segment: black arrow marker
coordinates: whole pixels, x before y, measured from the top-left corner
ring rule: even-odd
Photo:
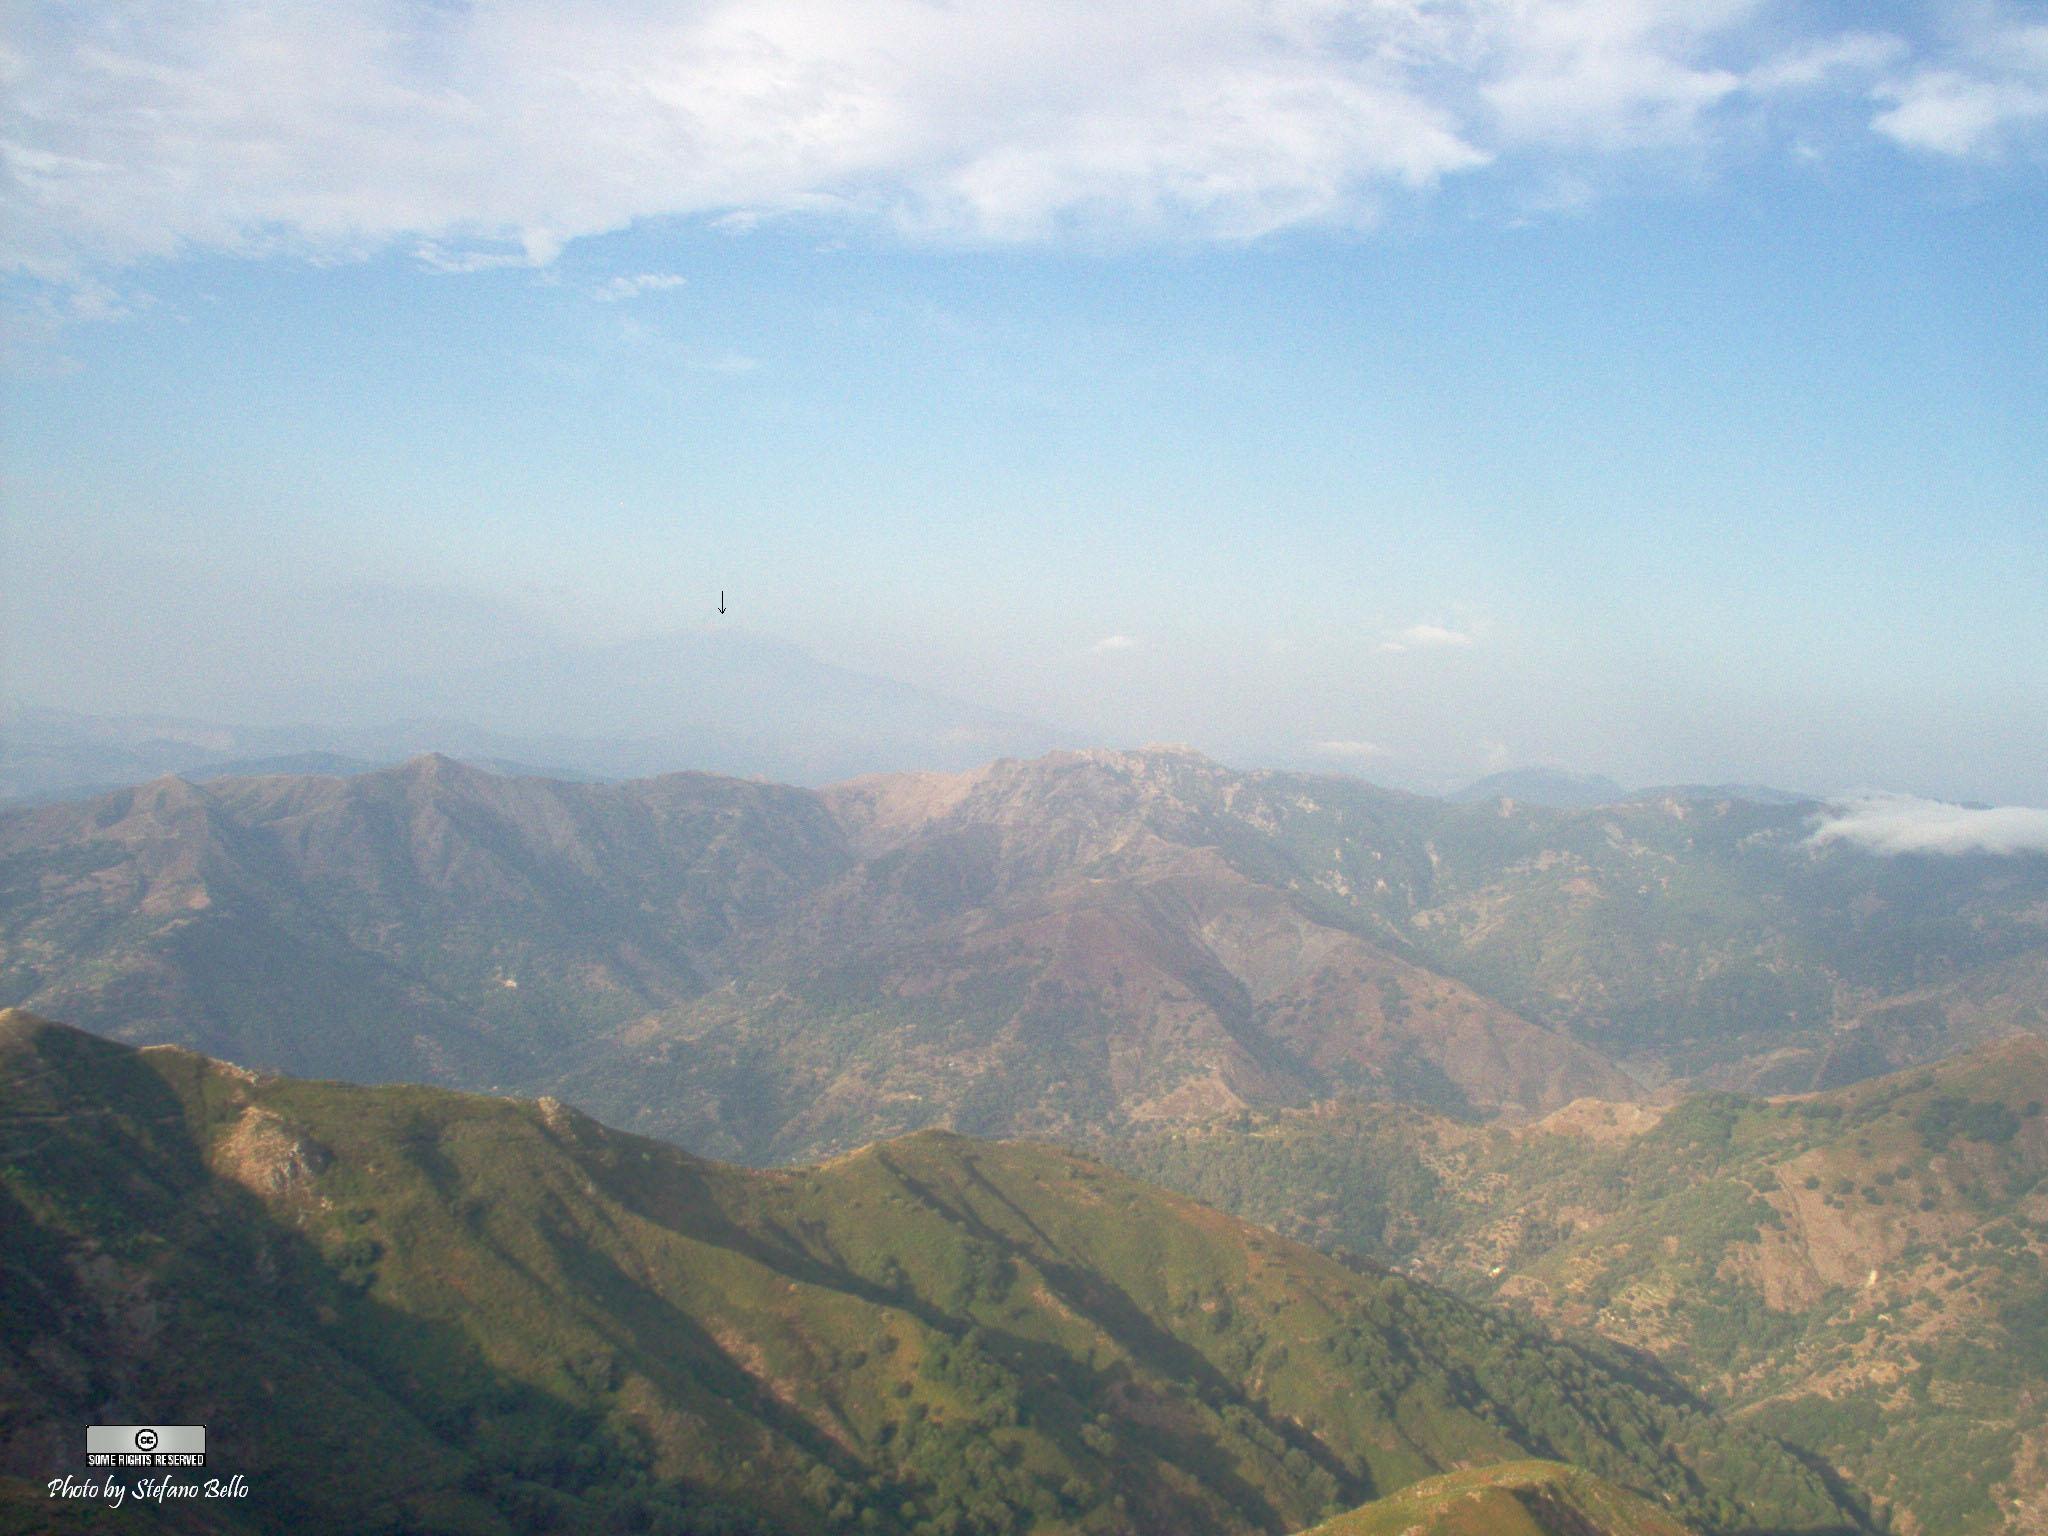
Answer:
[[[720,596],[720,603],[717,611],[722,615],[726,612],[726,606],[723,592],[721,589]]]

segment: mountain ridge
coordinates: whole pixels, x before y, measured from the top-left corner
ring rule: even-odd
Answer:
[[[1433,1478],[1318,1526],[1301,1536],[1688,1536],[1685,1528],[1658,1508],[1579,1470],[1555,1462],[1530,1461],[1462,1471]]]
[[[758,1518],[799,1534],[853,1528],[935,1536],[1044,1532],[1282,1532],[1466,1461],[1566,1452],[1717,1529],[1857,1530],[1859,1518],[1793,1458],[1615,1358],[1557,1343],[1415,1282],[1354,1269],[1059,1149],[927,1131],[806,1169],[740,1170],[609,1129],[555,1102],[272,1078],[167,1047],[138,1051],[11,1010],[0,1017],[0,1131],[12,1241],[0,1261],[0,1473],[37,1479],[74,1458],[75,1420],[93,1404],[153,1422],[208,1422],[210,1465],[245,1471],[257,1490],[250,1514],[218,1529],[593,1530],[745,1531]]]
[[[0,811],[0,997],[102,1028],[300,1071],[558,1093],[638,1128],[745,1161],[811,1156],[924,1124],[1059,1136],[1356,1094],[1434,1104],[1467,1115],[1542,1116],[1579,1097],[1654,1098],[1685,1084],[1771,1092],[1845,1082],[2048,1022],[2048,859],[1964,857],[1904,863],[1846,845],[1812,846],[1804,807],[1668,797],[1578,810],[1436,802],[1338,777],[1231,770],[1189,751],[1096,751],[997,761],[963,773],[874,776],[814,791],[694,772],[603,785],[502,776],[432,757],[358,776],[162,781],[86,802]]]
[[[1616,781],[1602,774],[1577,773],[1551,768],[1522,768],[1493,773],[1450,792],[1445,798],[1459,804],[1482,803],[1504,799],[1555,808],[1584,809],[1617,802],[1628,798],[1631,793]]]

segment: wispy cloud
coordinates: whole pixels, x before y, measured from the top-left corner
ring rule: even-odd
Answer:
[[[744,353],[727,351],[688,357],[685,365],[695,372],[731,375],[749,374],[758,371],[762,365],[760,359]]]
[[[446,244],[437,240],[423,240],[414,248],[413,257],[423,267],[433,272],[460,275],[513,268],[546,267],[559,253],[559,245],[545,241],[508,247],[499,242],[472,244]]]
[[[1100,655],[1116,653],[1134,648],[1138,643],[1136,638],[1127,634],[1118,633],[1104,636],[1089,647],[1090,654]]]
[[[1754,7],[1742,0],[1702,0],[1697,5],[1663,4],[1653,0],[1556,0],[1549,4],[1482,8],[1494,24],[1496,60],[1479,92],[1497,114],[1509,140],[1524,144],[1610,151],[1681,143],[1696,137],[1714,107],[1741,89],[1741,77],[1716,59],[1717,47],[1746,21]]]
[[[1977,808],[1903,795],[1872,794],[1839,802],[1826,812],[1810,838],[1816,844],[1848,842],[1882,854],[2048,853],[2048,809],[2017,806]]]
[[[616,276],[592,290],[592,296],[603,302],[619,302],[632,300],[650,293],[670,290],[684,286],[687,280],[682,275],[660,272]]]
[[[1397,654],[1415,650],[1444,650],[1468,648],[1476,643],[1476,636],[1468,631],[1441,625],[1424,623],[1411,625],[1389,634],[1376,647],[1382,653]]]
[[[1891,33],[1853,32],[1814,40],[1793,46],[1761,62],[1744,76],[1745,89],[1759,93],[1797,92],[1832,87],[1845,81],[1864,82],[1909,57],[1911,50],[1905,39]]]
[[[1858,117],[1895,143],[1950,154],[1989,153],[2044,112],[2045,31],[1992,4],[1957,13],[1976,20],[1912,40],[1812,23],[1758,0],[1224,0],[1163,10],[1142,0],[871,0],[712,0],[682,8],[613,0],[442,5],[390,0],[245,0],[232,6],[133,0],[118,5],[29,7],[11,19],[0,70],[9,87],[0,128],[0,264],[56,280],[202,249],[349,259],[401,243],[448,270],[549,262],[568,242],[657,217],[698,216],[740,231],[774,214],[881,220],[917,239],[1038,242],[1076,236],[1240,240],[1292,225],[1368,225],[1386,204],[1488,169],[1529,189],[1595,183],[1603,160],[1713,144],[1790,152],[1810,125]]]

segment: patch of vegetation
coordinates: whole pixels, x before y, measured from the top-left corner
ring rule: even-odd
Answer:
[[[927,1132],[818,1168],[751,1174],[610,1131],[562,1106],[242,1076],[181,1053],[138,1053],[15,1016],[0,1027],[10,1242],[0,1263],[0,1365],[31,1388],[9,1435],[39,1434],[113,1398],[174,1423],[203,1403],[223,1455],[252,1476],[251,1520],[268,1529],[739,1533],[754,1523],[795,1532],[954,1536],[1165,1529],[1220,1535],[1291,1529],[1454,1466],[1538,1454],[1568,1457],[1711,1531],[1845,1526],[1851,1517],[1819,1479],[1770,1440],[1716,1417],[1637,1365],[1408,1280],[1360,1272],[1064,1153]],[[174,1297],[178,1308],[141,1356],[106,1329],[108,1298]]]
[[[1938,1094],[1927,1102],[1913,1122],[1924,1143],[1933,1151],[1944,1151],[1956,1137],[1998,1145],[2009,1142],[2018,1132],[2022,1118],[2001,1101],[1993,1099],[1970,1099]]]
[[[2025,1109],[2048,1082],[2048,1054],[2020,1045],[1783,1105],[1712,1094],[1675,1106],[1654,1129],[1624,1138],[1486,1130],[1374,1106],[1289,1112],[1146,1138],[1120,1157],[1150,1176],[1329,1247],[1416,1269],[1473,1298],[1504,1294],[1553,1323],[1598,1330],[1651,1353],[1707,1399],[1738,1410],[1934,1530],[1990,1535],[2004,1528],[2017,1436],[2048,1436],[2048,1237],[2025,1203],[2048,1174],[2048,1144],[2033,1139]]]

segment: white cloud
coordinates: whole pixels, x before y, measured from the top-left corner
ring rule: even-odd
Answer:
[[[1367,761],[1391,756],[1390,749],[1374,742],[1358,740],[1327,740],[1317,743],[1315,751],[1320,755],[1357,761]]]
[[[1383,639],[1377,648],[1380,652],[1394,654],[1417,650],[1437,650],[1469,648],[1476,643],[1476,636],[1466,631],[1436,624],[1415,624],[1394,632]]]
[[[1849,33],[1798,45],[1759,64],[1745,75],[1744,84],[1748,90],[1767,93],[1812,90],[1831,84],[1844,75],[1868,77],[1899,62],[1911,50],[1904,39],[1889,33]]]
[[[1705,113],[1740,88],[1740,75],[1710,60],[1714,45],[1758,9],[1752,0],[1554,0],[1515,8],[1513,24],[1499,29],[1504,66],[1482,91],[1513,139],[1534,143],[1614,149],[1685,141],[1698,132]]]
[[[508,249],[489,243],[470,246],[449,246],[439,241],[423,240],[412,253],[420,265],[434,272],[458,275],[511,268],[528,268],[546,266],[559,252],[559,247],[549,242],[541,241]]]
[[[1920,65],[1879,86],[1874,95],[1889,104],[1872,119],[1873,129],[1907,148],[1955,158],[1997,155],[2027,131],[2048,129],[2048,24],[2015,22],[2004,8],[1984,5],[1964,13],[1970,18],[1948,58]]]
[[[595,288],[592,296],[604,302],[628,301],[649,293],[669,290],[684,286],[687,280],[682,276],[671,273],[641,273],[616,276]]]
[[[1980,77],[1949,70],[1923,72],[1882,93],[1894,103],[1872,120],[1877,130],[1907,147],[1954,157],[1969,156],[1994,149],[2007,131],[2034,121],[2048,120],[2048,85]]]
[[[1090,653],[1099,655],[1115,653],[1133,648],[1138,643],[1135,637],[1119,633],[1105,636],[1089,647]]]
[[[2048,809],[2018,806],[1975,808],[1904,795],[1874,794],[1841,801],[1824,814],[1810,840],[1817,845],[1845,841],[1882,854],[2048,853]]]
[[[659,217],[696,216],[741,232],[769,215],[876,219],[925,240],[1018,241],[1072,237],[1242,239],[1294,224],[1370,224],[1385,202],[1494,165],[1534,186],[1570,184],[1603,157],[1709,141],[1738,97],[1786,111],[1829,84],[1866,99],[1870,69],[1895,69],[1877,129],[1900,142],[1955,152],[1985,144],[2039,107],[2038,29],[2009,24],[1908,60],[1868,34],[1803,30],[1758,0],[876,0],[706,0],[684,7],[625,0],[496,0],[487,6],[407,0],[126,1],[18,9],[0,51],[0,264],[57,281],[199,249],[351,259],[398,244],[451,271],[550,262],[567,242]]]

